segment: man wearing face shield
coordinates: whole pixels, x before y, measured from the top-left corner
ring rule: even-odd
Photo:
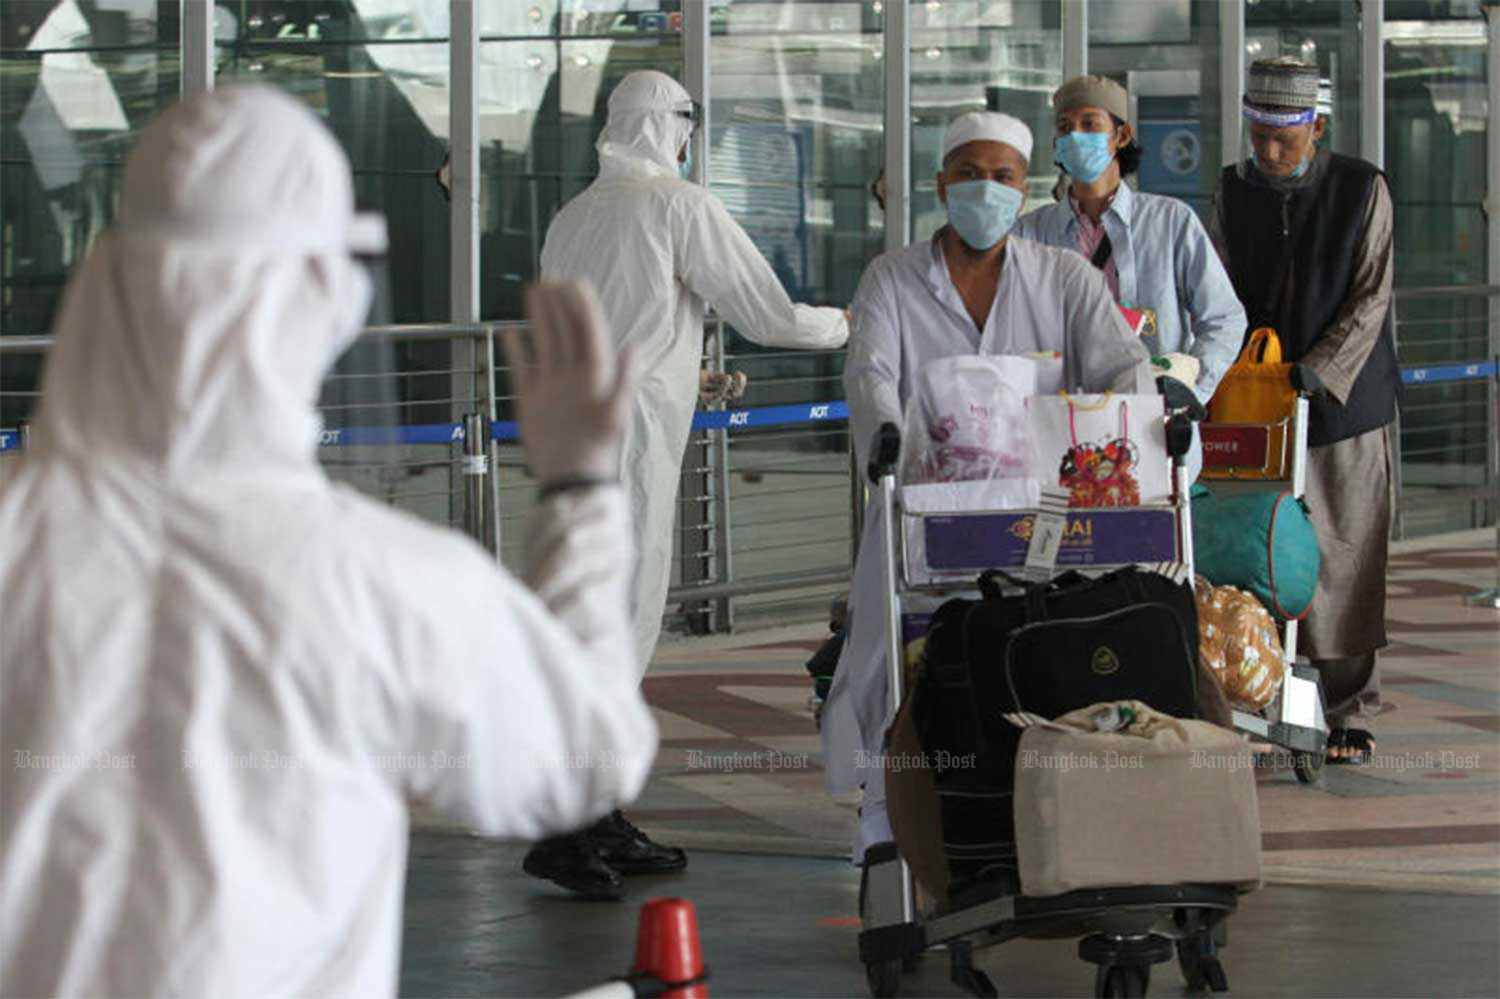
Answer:
[[[1101,76],[1082,76],[1064,83],[1052,96],[1056,118],[1055,161],[1068,174],[1068,187],[1059,202],[1024,216],[1017,225],[1017,236],[1078,251],[1102,272],[1116,301],[1152,316],[1143,339],[1152,355],[1185,354],[1197,362],[1197,377],[1192,387],[1199,401],[1206,404],[1239,351],[1246,329],[1246,314],[1196,212],[1177,199],[1135,191],[1122,179],[1137,169],[1142,153],[1129,123],[1127,93],[1117,82]],[[1202,462],[1196,427],[1188,459],[1189,477],[1196,478]]]
[[[743,336],[765,346],[830,350],[842,346],[849,335],[842,310],[794,304],[746,233],[708,190],[684,180],[695,119],[689,93],[668,75],[650,70],[628,74],[609,97],[607,124],[597,143],[601,173],[588,189],[564,206],[550,225],[540,261],[544,275],[588,281],[596,288],[619,345],[637,350],[644,374],[625,444],[623,474],[629,496],[639,561],[634,592],[636,627],[634,647],[639,670],[644,674],[659,638],[670,577],[673,523],[682,465],[698,390],[705,306],[711,306]],[[656,845],[617,814],[590,831],[538,844],[524,863],[529,872],[591,897],[618,897],[622,874],[681,869],[687,860],[680,850]]]
[[[1307,502],[1323,555],[1317,593],[1300,635],[1302,647],[1320,672],[1328,706],[1330,763],[1364,762],[1375,747],[1368,725],[1381,708],[1376,651],[1387,644],[1384,622],[1386,562],[1392,507],[1391,427],[1401,389],[1392,329],[1393,211],[1386,179],[1374,165],[1318,148],[1327,124],[1317,113],[1319,83],[1317,68],[1285,58],[1254,63],[1242,105],[1250,153],[1222,174],[1210,228],[1253,328],[1269,326],[1277,330],[1293,387],[1310,396]]]
[[[532,838],[589,821],[640,792],[657,742],[629,651],[627,505],[614,477],[631,384],[580,290],[533,289],[536,361],[521,370],[518,407],[529,456],[543,486],[526,586],[471,541],[331,485],[317,463],[319,382],[363,322],[370,288],[351,253],[379,250],[384,230],[355,218],[349,163],[331,135],[302,105],[270,88],[230,87],[180,103],[147,126],[126,164],[117,225],[100,236],[70,283],[56,326],[31,447],[0,493],[0,748],[10,769],[0,784],[0,995],[393,995],[396,989],[410,800],[423,800],[488,835]],[[582,769],[566,762],[608,753],[612,768]]]
[[[1156,392],[1147,348],[1122,318],[1101,273],[1075,252],[1046,246],[1011,235],[1023,202],[1032,137],[1026,125],[1007,114],[971,111],[952,122],[945,135],[938,191],[950,222],[929,240],[878,257],[866,270],[851,307],[854,327],[844,377],[859,468],[867,467],[871,442],[883,422],[899,424],[917,372],[929,361],[965,354],[1021,355],[1038,360],[1038,390]],[[822,726],[826,787],[832,794],[865,789],[854,859],[860,863],[869,847],[892,839],[885,803],[882,769],[867,764],[880,756],[882,738],[896,706],[889,704],[880,612],[883,596],[878,552],[879,518],[873,511],[866,519],[850,604],[849,632],[824,710]]]

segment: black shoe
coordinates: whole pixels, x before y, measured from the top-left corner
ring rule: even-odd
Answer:
[[[623,875],[681,871],[688,864],[684,850],[655,843],[616,810],[596,823],[586,834],[604,862]]]
[[[592,900],[619,900],[624,893],[621,876],[604,861],[585,832],[542,840],[534,845],[523,860],[523,870],[529,875],[551,881],[585,898]]]

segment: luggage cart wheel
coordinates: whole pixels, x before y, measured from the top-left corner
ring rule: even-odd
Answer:
[[[1199,935],[1179,941],[1177,947],[1180,967],[1188,989],[1193,992],[1211,991],[1217,993],[1228,991],[1227,977],[1217,955],[1211,935],[1206,931]]]
[[[1326,750],[1313,751],[1299,751],[1296,755],[1293,768],[1297,778],[1303,784],[1315,784],[1321,780],[1326,759]]]
[[[1097,972],[1095,993],[1096,999],[1144,999],[1149,985],[1149,965],[1100,965]]]
[[[950,954],[950,977],[952,982],[972,995],[984,999],[996,999],[999,994],[991,979],[985,973],[973,966],[972,945],[966,941],[955,941],[949,944]]]
[[[1227,979],[1218,956],[1218,948],[1227,943],[1227,922],[1223,919],[1208,919],[1202,911],[1191,909],[1178,909],[1174,914],[1176,924],[1184,932],[1175,945],[1179,966],[1189,991],[1196,992],[1210,991],[1225,992],[1228,988]]]
[[[903,966],[902,960],[898,958],[872,961],[865,964],[867,985],[871,995],[877,999],[893,999],[899,995]]]

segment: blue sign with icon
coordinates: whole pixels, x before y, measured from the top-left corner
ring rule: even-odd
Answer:
[[[1200,123],[1195,119],[1147,120],[1140,123],[1137,131],[1144,153],[1138,177],[1138,188],[1146,192],[1184,197],[1198,195],[1200,191],[1203,148]]]

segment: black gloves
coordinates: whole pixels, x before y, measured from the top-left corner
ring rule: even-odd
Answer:
[[[1181,458],[1187,454],[1192,444],[1192,423],[1204,420],[1207,415],[1206,408],[1190,387],[1171,377],[1161,376],[1156,379],[1157,389],[1164,398],[1169,417],[1166,430],[1166,442],[1169,455],[1174,458]]]
[[[880,426],[872,442],[867,471],[871,483],[878,483],[883,476],[894,472],[900,455],[900,430],[894,423],[886,422]]]
[[[1300,393],[1312,398],[1327,396],[1329,392],[1326,385],[1313,368],[1303,363],[1297,363],[1292,366],[1290,373],[1290,380],[1292,387]]]

